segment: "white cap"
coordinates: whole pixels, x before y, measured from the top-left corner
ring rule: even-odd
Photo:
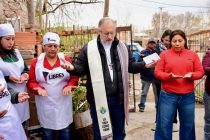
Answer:
[[[44,35],[43,40],[43,45],[49,44],[52,43],[57,44],[59,47],[60,43],[60,38],[58,34],[52,32],[48,32]]]
[[[11,24],[0,24],[0,37],[12,35],[15,35],[15,33],[14,29]]]

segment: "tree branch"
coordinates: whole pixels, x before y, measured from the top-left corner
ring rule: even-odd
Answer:
[[[83,2],[77,1],[73,1],[63,2],[58,5],[52,10],[47,12],[47,14],[52,13],[54,13],[57,9],[63,5],[70,4],[70,3],[79,4],[90,4],[99,3],[103,1],[99,1],[95,0],[96,1]]]

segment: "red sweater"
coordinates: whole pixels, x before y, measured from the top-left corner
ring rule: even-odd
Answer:
[[[38,93],[34,90],[32,90],[36,87],[40,87],[44,89],[45,88],[40,85],[39,84],[36,80],[35,71],[35,67],[37,62],[37,58],[35,58],[32,62],[30,66],[29,75],[29,80],[27,84],[28,88],[36,94]],[[57,56],[57,60],[55,64],[53,65],[55,66],[51,66],[46,58],[44,58],[44,67],[50,70],[54,69],[52,68],[60,67],[60,61],[58,57]],[[65,87],[69,85],[72,86],[76,86],[78,83],[78,77],[74,76],[71,74],[70,78],[67,85]],[[71,59],[67,57],[65,57],[65,60],[71,62]]]
[[[155,68],[155,76],[162,81],[161,86],[162,90],[169,92],[180,94],[186,94],[194,91],[194,80],[196,80],[202,78],[204,74],[204,71],[202,65],[198,56],[196,53],[189,50],[185,49],[179,52],[176,52],[173,48],[169,50],[165,51],[160,54],[160,58],[161,58]],[[192,78],[188,79],[183,78],[173,79],[169,77],[170,73],[177,75],[183,76],[191,71],[193,73]]]

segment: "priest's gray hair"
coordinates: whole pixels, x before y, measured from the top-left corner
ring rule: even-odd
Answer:
[[[114,23],[115,25],[116,23],[116,21],[111,18],[107,17],[103,17],[102,20],[101,18],[98,24],[98,27],[101,27],[106,21],[110,21]]]

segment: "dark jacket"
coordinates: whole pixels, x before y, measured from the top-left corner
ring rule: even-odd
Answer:
[[[122,78],[121,67],[119,58],[117,50],[117,46],[119,42],[119,41],[116,37],[114,40],[110,51],[112,63],[113,61],[113,83],[111,80],[110,74],[108,69],[105,51],[104,48],[101,43],[99,36],[98,35],[97,42],[98,48],[100,53],[102,66],[104,79],[105,87],[106,92],[107,96],[117,96],[120,98],[120,102],[123,103],[124,94],[123,87]],[[86,85],[87,89],[87,99],[89,103],[89,104],[93,105],[95,104],[94,100],[92,84],[90,74],[88,63],[87,52],[87,45],[85,45],[82,49],[74,65],[75,69],[71,73],[80,76],[87,75],[87,81]],[[134,58],[133,58],[131,53],[129,53],[129,66],[128,71],[132,73],[139,73],[142,68],[144,67],[145,63],[136,63]]]
[[[155,51],[158,55],[162,54],[160,53],[164,51],[166,50],[167,50],[167,49],[162,41],[158,43],[157,44],[155,47]],[[157,78],[154,76],[155,81],[154,79],[156,87],[158,91],[157,90],[158,95],[159,95],[161,87],[161,80]]]
[[[140,76],[142,80],[149,81],[153,81],[154,79],[154,68],[146,68],[146,67],[140,71]],[[142,51],[141,52],[140,54],[144,57],[145,57],[152,54],[156,52],[157,51],[153,50],[146,48],[148,49],[146,49]],[[141,58],[139,58],[138,62],[142,62],[144,60]]]
[[[208,50],[203,58],[202,64],[205,72],[205,74],[207,77],[206,76],[205,86],[205,90],[210,96],[210,50]]]
[[[10,92],[11,96],[11,101],[14,105],[15,104],[19,103],[18,98],[18,94],[20,93],[15,91],[15,90],[8,86],[8,91]]]

